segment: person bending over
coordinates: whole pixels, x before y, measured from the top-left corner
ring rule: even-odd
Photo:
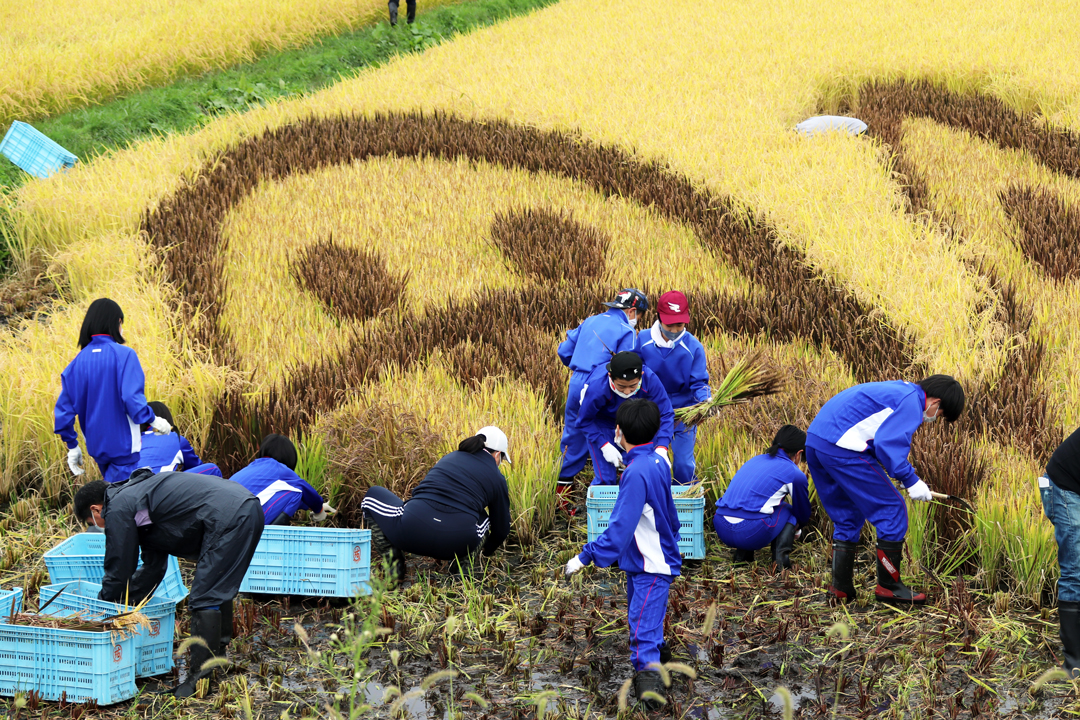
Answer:
[[[78,477],[84,473],[82,454],[74,424],[77,417],[85,439],[88,452],[97,464],[106,483],[126,479],[140,465],[141,426],[151,427],[156,434],[168,434],[172,429],[169,422],[156,416],[147,403],[144,392],[144,374],[136,352],[124,346],[125,340],[121,333],[124,316],[120,306],[110,299],[100,298],[91,303],[83,320],[78,341],[80,352],[61,373],[61,391],[54,410],[54,431],[68,446],[67,462],[73,474]]]
[[[182,471],[203,474],[222,476],[220,469],[213,463],[203,463],[192,447],[189,441],[175,430],[176,425],[170,409],[162,402],[152,401],[148,403],[156,417],[163,418],[174,429],[169,433],[160,436],[147,425],[142,426],[143,431],[139,465],[150,469],[154,472]]]
[[[264,438],[254,461],[233,475],[230,479],[242,485],[259,499],[264,511],[265,523],[269,525],[288,525],[298,509],[306,508],[313,514],[312,519],[320,522],[336,512],[311,485],[294,473],[299,458],[294,444],[287,438],[278,434],[270,434]]]
[[[626,464],[608,526],[597,539],[584,545],[582,551],[567,563],[567,576],[594,562],[599,567],[608,567],[615,563],[626,574],[630,659],[635,671],[634,685],[639,700],[650,709],[658,709],[658,702],[641,698],[645,692],[663,693],[664,687],[656,664],[670,661],[670,654],[664,641],[664,628],[670,584],[681,573],[682,559],[679,549],[680,523],[672,495],[670,464],[655,453],[653,441],[661,425],[661,412],[655,402],[636,398],[623,404],[617,410],[615,440],[625,454]]]
[[[722,498],[717,501],[713,522],[715,530],[723,543],[735,549],[735,561],[753,562],[755,551],[772,543],[772,556],[779,568],[791,568],[790,555],[798,527],[807,523],[811,513],[807,477],[797,466],[804,453],[806,433],[791,424],[780,428],[767,452],[750,459],[736,472]],[[784,499],[791,496],[790,504]]]
[[[868,520],[877,529],[877,599],[888,602],[924,603],[927,597],[902,583],[900,574],[903,545],[908,527],[906,500],[891,480],[900,480],[912,500],[928,502],[932,499],[930,488],[918,477],[908,460],[913,434],[921,424],[943,416],[951,423],[963,412],[965,397],[961,384],[949,375],[932,375],[916,384],[902,381],[873,382],[850,387],[826,402],[808,428],[805,453],[807,464],[820,501],[834,525],[832,575],[828,593],[843,603],[855,599],[853,574],[856,549],[863,524]]]
[[[498,468],[502,462],[510,463],[507,437],[499,428],[488,425],[460,443],[457,450],[441,458],[413,490],[407,503],[386,488],[373,486],[367,490],[361,506],[372,533],[373,551],[388,556],[397,573],[398,582],[404,581],[406,569],[405,552],[442,560],[454,560],[458,571],[468,564],[475,551],[483,544],[483,554],[490,557],[502,544],[510,530],[510,506],[507,482]]]
[[[187,678],[173,691],[178,698],[194,694],[198,680],[212,675],[212,669],[203,670],[206,661],[223,654],[232,636],[232,606],[263,531],[263,514],[257,499],[241,485],[215,476],[178,472],[154,473],[144,467],[133,472],[129,479],[108,485],[102,481],[93,481],[80,488],[75,497],[75,513],[80,522],[91,522],[105,529],[106,547],[100,600],[137,604],[150,595],[165,576],[169,555],[195,560],[197,564],[187,601],[190,615],[191,636],[202,638],[205,643],[190,646]],[[141,551],[143,566],[137,569]]]

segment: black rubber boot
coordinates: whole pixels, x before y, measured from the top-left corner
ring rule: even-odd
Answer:
[[[230,600],[220,606],[221,619],[220,628],[220,646],[218,654],[224,656],[233,638],[233,605],[234,601]]]
[[[416,10],[416,1],[412,2],[407,2],[407,24],[413,24],[415,20]]]
[[[752,564],[755,560],[755,551],[751,550],[743,550],[735,548],[732,555],[733,561],[737,564]]]
[[[390,556],[391,570],[395,572],[397,583],[399,586],[405,582],[407,570],[407,563],[405,553],[396,547],[392,546]]]
[[[796,529],[795,525],[786,522],[779,536],[772,542],[772,556],[779,570],[788,569],[791,567],[790,555],[795,538]]]
[[[669,646],[666,640],[661,643],[659,648],[660,664],[666,664],[672,661],[672,654]]]
[[[1059,601],[1059,612],[1060,636],[1064,651],[1064,658],[1063,669],[1074,679],[1080,676],[1080,603],[1076,602]]]
[[[833,545],[832,568],[832,581],[827,590],[828,594],[840,602],[846,603],[856,600],[856,593],[853,581],[854,566],[857,547],[857,543],[834,540]]]
[[[186,698],[195,694],[198,681],[213,674],[213,668],[205,671],[201,669],[204,664],[218,654],[221,638],[221,623],[222,613],[218,610],[200,610],[192,613],[191,620],[191,637],[201,637],[206,643],[207,648],[199,644],[193,644],[189,650],[189,660],[187,678],[174,690],[174,695],[178,698]]]
[[[391,0],[388,4],[389,14],[389,21],[391,26],[396,26],[398,17],[398,2],[395,0]]]
[[[647,692],[653,692],[665,698],[665,688],[660,673],[653,670],[647,670],[637,673],[634,679],[634,685],[635,693],[640,705],[649,710],[660,710],[664,704],[654,699],[642,699],[643,694]]]
[[[926,600],[926,595],[920,592],[916,592],[901,582],[900,577],[900,570],[902,562],[903,541],[891,541],[879,540],[877,544],[877,574],[878,584],[875,595],[877,599],[885,602],[898,603],[923,604]]]

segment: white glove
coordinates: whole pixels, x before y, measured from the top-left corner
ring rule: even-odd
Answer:
[[[334,515],[338,511],[328,504],[324,502],[321,511],[313,515],[312,519],[318,522],[321,522],[327,519],[328,515]]]
[[[579,556],[575,556],[568,561],[565,570],[565,574],[569,576],[585,567],[579,558]]]
[[[82,452],[80,447],[77,446],[68,450],[67,458],[67,462],[72,473],[76,476],[83,475],[85,471],[83,467]]]
[[[661,457],[668,465],[670,468],[671,464],[669,455],[666,447],[659,446],[655,449],[655,453]]]
[[[601,449],[604,459],[613,465],[617,468],[622,464],[623,460],[622,454],[616,449],[614,445],[610,443],[606,443]]]
[[[172,427],[167,420],[161,417],[155,417],[154,421],[150,425],[150,426],[156,435],[166,435],[172,432]]]
[[[906,489],[910,498],[917,501],[928,502],[932,500],[932,497],[930,489],[925,482],[920,479],[914,484]]]

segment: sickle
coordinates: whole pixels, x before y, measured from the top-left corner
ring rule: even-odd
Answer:
[[[967,501],[960,497],[931,491],[931,496],[937,499],[957,502],[963,505],[974,516],[975,511],[972,505]]]

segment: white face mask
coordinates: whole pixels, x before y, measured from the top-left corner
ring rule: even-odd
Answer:
[[[627,393],[620,392],[609,378],[609,386],[613,392],[617,395],[622,398],[627,399],[633,396],[640,390],[641,385],[640,381],[638,384],[631,392]]]
[[[617,427],[615,433],[614,439],[616,447],[622,448],[624,439],[620,428]]]
[[[937,419],[937,415],[931,416],[927,415],[927,414],[924,410],[923,421],[925,423],[929,423],[934,421]]]
[[[628,320],[628,323],[631,328],[636,328],[637,324],[637,318],[635,317]]]

